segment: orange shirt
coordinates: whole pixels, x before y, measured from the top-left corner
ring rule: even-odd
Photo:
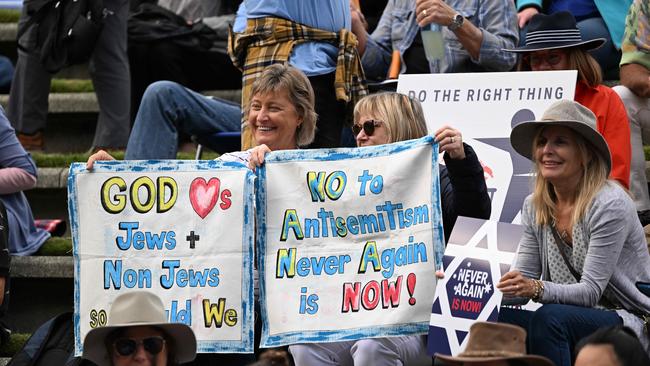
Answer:
[[[609,87],[602,85],[595,87],[591,87],[579,80],[576,87],[575,101],[576,101],[588,108],[596,115],[598,131],[603,135],[609,147],[612,158],[612,170],[609,177],[618,181],[627,189],[629,190],[631,157],[630,130],[629,123],[625,107],[619,96]]]

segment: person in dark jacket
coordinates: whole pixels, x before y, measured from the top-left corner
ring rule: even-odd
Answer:
[[[440,165],[440,188],[441,204],[445,241],[449,239],[458,215],[484,219],[489,219],[491,212],[491,204],[487,191],[482,167],[473,149],[462,141],[462,134],[457,130],[449,126],[443,126],[433,134],[444,159],[445,165]],[[289,346],[297,366],[317,364],[324,359],[330,360],[329,364],[338,364],[371,365],[431,365],[431,358],[427,353],[426,335],[413,335],[316,344],[300,344]],[[428,133],[421,103],[401,93],[388,92],[370,95],[363,98],[355,105],[353,130],[359,147],[385,144],[423,137]]]
[[[489,219],[491,211],[491,202],[488,195],[482,167],[472,147],[462,141],[462,134],[451,126],[443,126],[433,133],[446,165],[440,165],[440,180],[441,202],[445,240],[448,241],[458,215],[484,219]],[[372,146],[419,138],[427,135],[427,128],[421,104],[417,101],[399,93],[381,93],[364,97],[355,107],[353,130],[358,146]]]

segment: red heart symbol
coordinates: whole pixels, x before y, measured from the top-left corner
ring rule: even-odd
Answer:
[[[191,184],[189,193],[190,195],[190,202],[195,212],[203,219],[211,212],[217,202],[220,188],[220,180],[217,178],[212,178],[206,183],[205,179],[200,177],[194,179]]]

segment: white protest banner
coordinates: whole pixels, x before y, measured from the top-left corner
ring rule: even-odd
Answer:
[[[564,71],[485,73],[407,75],[400,75],[397,91],[421,100],[423,107],[430,135],[444,125],[450,125],[462,132],[464,141],[474,148],[483,166],[489,193],[492,201],[491,220],[518,223],[521,208],[525,198],[529,193],[531,163],[513,150],[509,142],[510,128],[521,122],[540,118],[544,111],[554,102],[561,99],[574,100],[577,70]]]
[[[180,322],[191,326],[196,336],[198,352],[253,352],[253,237],[254,233],[253,196],[254,174],[241,164],[215,161],[114,161],[96,163],[93,172],[88,172],[83,164],[72,164],[68,184],[70,219],[73,237],[75,272],[75,354],[81,354],[83,338],[91,328],[106,325],[109,309],[115,297],[126,291],[145,290],[156,293],[163,301],[170,322]]]
[[[438,281],[431,313],[428,341],[428,351],[430,355],[437,353],[456,355],[465,348],[470,326],[476,321],[496,321],[503,294],[495,287],[501,276],[510,270],[510,265],[514,260],[523,228],[519,225],[462,217],[458,217],[445,252],[443,263],[445,275],[444,279]]]
[[[444,248],[440,203],[437,144],[428,136],[421,139],[387,145],[353,149],[277,151],[266,156],[265,165],[258,172],[258,239],[261,303],[263,316],[262,347],[304,342],[323,342],[395,335],[422,334],[427,332],[435,282],[435,263],[441,265]]]

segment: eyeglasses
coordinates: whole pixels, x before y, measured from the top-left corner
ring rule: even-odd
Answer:
[[[536,67],[540,65],[544,62],[551,66],[554,66],[558,64],[562,61],[564,57],[564,53],[560,52],[550,52],[552,53],[540,54],[530,54],[524,57],[527,62],[528,62],[531,67]]]
[[[152,355],[156,355],[161,352],[165,343],[165,339],[160,336],[153,336],[138,340],[128,338],[124,338],[118,339],[114,342],[114,348],[117,353],[122,356],[129,356],[135,353],[139,345],[142,344],[145,351]]]
[[[372,136],[374,132],[376,127],[378,127],[383,123],[382,121],[374,120],[368,120],[366,121],[365,121],[361,124],[355,124],[352,126],[352,130],[355,136],[356,136],[361,132],[362,128],[364,132],[367,136]]]

